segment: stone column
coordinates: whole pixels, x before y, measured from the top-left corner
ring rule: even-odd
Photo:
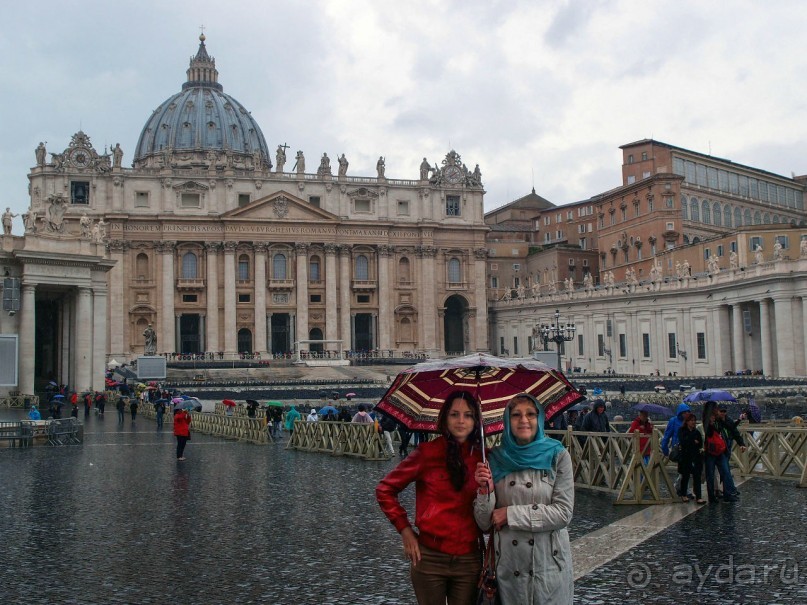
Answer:
[[[393,348],[391,334],[393,326],[393,320],[390,309],[390,303],[394,294],[390,282],[390,263],[395,248],[385,245],[378,246],[378,287],[377,291],[378,299],[378,319],[377,344],[378,348],[383,351]]]
[[[266,253],[267,247],[265,243],[259,242],[255,242],[253,247],[255,260],[254,261],[255,270],[254,277],[254,350],[264,356],[267,352],[266,309]]]
[[[237,354],[236,307],[235,253],[238,243],[233,241],[224,242],[224,338],[224,352],[228,354]]]
[[[218,242],[210,242],[205,244],[207,256],[206,261],[206,272],[207,276],[206,291],[206,314],[207,318],[206,333],[206,352],[217,352],[222,350],[219,338],[219,299],[218,276],[218,252],[221,248],[222,244]]]
[[[762,371],[765,376],[773,376],[772,353],[772,346],[770,324],[770,305],[768,299],[759,301],[760,315],[760,335],[761,339]]]
[[[77,327],[75,340],[76,370],[75,390],[79,392],[90,390],[92,386],[91,374],[92,370],[92,358],[93,326],[92,289],[81,286],[78,290],[76,323]]]
[[[328,243],[324,245],[325,253],[325,281],[326,291],[325,295],[326,311],[326,327],[325,340],[339,340],[338,312],[337,299],[337,268],[336,259],[337,247],[333,244]],[[338,348],[335,343],[330,343],[327,348],[334,349]]]
[[[736,303],[732,305],[732,340],[734,372],[745,369],[746,367],[746,361],[744,347],[744,337],[743,312],[741,303]]]
[[[436,332],[438,320],[435,295],[436,287],[436,277],[434,267],[437,250],[429,246],[419,246],[417,253],[421,260],[421,268],[422,281],[420,285],[422,314],[421,319],[423,326],[423,346],[428,353],[436,353],[443,349],[442,342],[438,345]]]
[[[342,339],[344,351],[353,349],[353,340],[351,306],[351,269],[350,265],[351,253],[351,247],[348,245],[343,245],[339,247],[339,262],[340,266],[339,275],[339,280],[340,284],[339,288],[340,306],[339,312],[340,326],[340,338]]]
[[[307,340],[309,335],[308,320],[308,309],[309,305],[308,294],[308,270],[307,259],[308,245],[304,243],[295,243],[296,261],[296,285],[297,327],[296,333],[297,335],[297,340]],[[300,351],[306,351],[309,349],[308,344],[300,344]]]
[[[125,346],[125,330],[128,323],[125,311],[124,270],[125,252],[128,248],[128,242],[121,240],[112,240],[107,245],[111,259],[116,262],[109,272],[109,285],[111,296],[109,300],[109,351],[110,357],[119,360],[124,358],[124,352],[132,349]],[[101,350],[106,351],[106,342]],[[148,279],[152,276],[144,276]]]
[[[804,359],[805,370],[807,373],[807,297],[802,296],[801,299],[802,317],[802,321],[801,325],[802,329],[802,344]]]
[[[21,308],[19,328],[19,365],[18,388],[21,394],[28,395],[34,395],[35,349],[35,284],[21,284]]]
[[[92,304],[93,312],[92,321],[93,329],[91,389],[100,391],[105,389],[107,327],[109,325],[107,313],[107,289],[96,285],[93,289],[93,299]]]
[[[162,310],[160,308],[161,334],[158,340],[157,351],[170,352],[176,352],[175,315],[175,288],[174,265],[174,254],[176,242],[166,241],[157,244],[157,251],[162,254],[162,282],[161,286],[162,300]]]
[[[488,338],[486,276],[486,260],[488,256],[488,252],[487,248],[477,248],[474,252],[475,259],[474,264],[474,280],[473,284],[475,301],[474,299],[473,304],[476,309],[474,318],[475,328],[475,339],[471,343],[471,352],[476,351],[488,351],[490,346]]]
[[[796,375],[795,366],[795,361],[796,353],[794,345],[794,336],[793,331],[794,325],[792,322],[793,316],[790,297],[774,299],[774,311],[776,346],[776,364],[778,377],[792,377]]]

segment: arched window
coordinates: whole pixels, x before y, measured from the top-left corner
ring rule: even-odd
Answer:
[[[743,225],[742,210],[738,207],[734,209],[734,227],[739,227]]]
[[[238,265],[238,280],[250,280],[250,265],[249,256],[244,254],[244,255],[239,256]]]
[[[149,260],[147,254],[143,253],[139,253],[136,258],[136,275],[137,279],[142,280],[146,280],[150,277],[149,268]]]
[[[369,280],[369,263],[367,257],[363,255],[358,255],[355,260],[355,280],[365,281]]]
[[[763,223],[766,224],[771,224],[771,219],[770,214],[766,212],[766,213],[763,214]]]
[[[753,223],[754,225],[758,225],[762,224],[762,219],[760,211],[756,211],[754,214]]]
[[[285,280],[287,277],[287,267],[285,254],[278,253],[273,256],[273,279],[280,280]]]
[[[703,223],[707,224],[711,223],[711,210],[710,204],[707,200],[703,200],[702,205],[702,214],[701,219]]]
[[[310,258],[309,263],[309,281],[315,282],[319,282],[321,279],[321,271],[320,256],[315,255]]]
[[[455,258],[450,258],[448,265],[448,282],[454,284],[461,283],[461,265],[459,259]]]
[[[182,258],[182,279],[197,279],[197,256],[192,252],[186,252]]]
[[[690,220],[697,222],[700,220],[700,214],[698,201],[693,197],[690,206]]]
[[[242,328],[238,330],[237,337],[237,341],[238,351],[242,353],[252,353],[252,335],[251,331],[247,328]]]
[[[712,209],[713,223],[716,226],[722,226],[722,212],[721,207],[719,203],[715,202]]]
[[[745,209],[744,213],[743,214],[743,225],[748,226],[753,224],[752,219],[752,214],[750,210],[751,209]]]
[[[690,243],[690,239],[688,235],[684,234],[683,237],[683,242],[686,246],[687,245]]]
[[[412,323],[410,319],[406,317],[401,319],[400,326],[400,341],[405,342],[413,342],[413,334]]]
[[[682,195],[681,198],[681,205],[682,217],[684,220],[688,220],[689,216],[689,211],[688,213],[689,208],[688,203],[686,196]]]
[[[732,213],[730,205],[726,205],[723,209],[723,220],[724,226],[728,227],[732,227]]]
[[[779,224],[781,219],[780,219],[779,215],[775,214],[774,214],[772,218],[772,222],[775,224]],[[784,222],[786,221],[781,221]]]
[[[411,272],[410,263],[409,258],[403,257],[399,260],[398,267],[398,274],[399,282],[406,283],[411,282]]]

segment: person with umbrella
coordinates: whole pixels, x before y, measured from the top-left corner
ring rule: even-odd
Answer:
[[[118,416],[118,423],[123,424],[125,416],[125,409],[128,402],[129,398],[125,396],[118,397],[116,404],[116,408]]]
[[[489,466],[478,464],[475,475],[479,488],[474,504],[475,519],[483,531],[496,530],[491,539],[496,540],[498,591],[502,603],[512,604],[535,603],[556,605],[573,603],[573,569],[568,527],[571,521],[574,507],[574,482],[571,456],[561,443],[544,435],[545,409],[534,396],[525,393],[517,395],[510,400],[504,413],[504,429],[500,445],[492,450],[489,456]]]
[[[738,500],[735,487],[728,463],[727,447],[718,411],[714,402],[708,401],[704,407],[703,416],[703,425],[705,429],[705,440],[704,444],[707,491],[709,503],[713,504],[719,502],[715,487],[715,468],[717,470],[723,485],[723,499],[728,502],[734,502]]]
[[[677,406],[674,416],[670,418],[661,441],[661,448],[664,456],[669,457],[671,449],[678,444],[680,431],[684,423],[684,416],[691,411],[690,407],[687,403],[683,402]],[[676,490],[680,492],[680,486],[682,477],[679,472],[674,484]],[[694,498],[694,494],[686,494],[690,495]]]
[[[481,422],[479,407],[471,394],[464,391],[456,391],[447,396],[441,407],[437,421],[438,438],[424,443],[381,480],[376,489],[376,498],[383,512],[401,535],[405,557],[410,563],[410,575],[418,604],[470,605],[476,602],[477,582],[482,567],[477,527],[473,514],[473,504],[477,487],[473,472],[482,459]],[[416,506],[415,523],[418,533],[412,528],[406,511],[399,502],[398,494],[414,481],[416,488]]]
[[[174,424],[173,431],[177,441],[176,454],[177,461],[185,461],[184,452],[187,442],[191,438],[190,433],[190,427],[192,420],[191,414],[185,409],[181,407],[174,410]]]
[[[246,400],[247,414],[248,418],[255,418],[257,409],[259,404],[257,400],[253,400],[249,399],[251,400]]]
[[[156,400],[154,405],[156,414],[157,429],[162,429],[164,422],[164,415],[166,408],[166,399],[160,398]]]

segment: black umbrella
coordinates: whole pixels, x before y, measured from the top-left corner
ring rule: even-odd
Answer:
[[[673,416],[673,412],[671,409],[661,405],[649,403],[639,403],[635,405],[630,408],[637,411],[644,411],[650,414],[656,414],[664,416],[665,418],[669,418]]]

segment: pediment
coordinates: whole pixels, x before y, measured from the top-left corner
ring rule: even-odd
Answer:
[[[263,198],[256,200],[245,206],[231,210],[221,215],[222,220],[233,219],[255,221],[325,221],[329,222],[340,220],[336,215],[316,207],[298,197],[283,191],[279,191]]]

